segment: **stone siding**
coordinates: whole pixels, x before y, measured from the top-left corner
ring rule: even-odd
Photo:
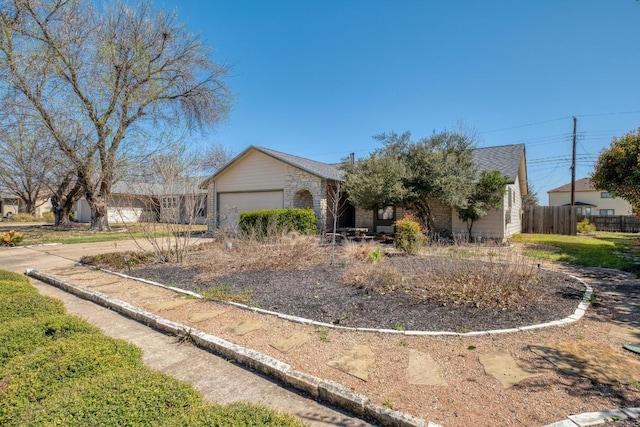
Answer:
[[[452,221],[453,209],[449,206],[447,206],[436,200],[430,202],[431,207],[431,211],[434,223],[435,230],[432,230],[443,235],[450,235],[452,231]]]
[[[284,187],[284,208],[290,208],[295,206],[296,194],[302,190],[307,190],[313,196],[313,209],[316,215],[317,219],[318,230],[321,232],[325,230],[327,201],[326,198],[326,181],[316,176],[295,167],[288,165],[286,171]]]
[[[355,227],[362,228],[368,228],[370,232],[374,232],[374,217],[372,211],[359,208],[355,208]]]

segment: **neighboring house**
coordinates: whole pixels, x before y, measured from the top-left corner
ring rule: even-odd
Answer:
[[[241,213],[249,210],[299,207],[313,209],[317,217],[319,230],[328,232],[333,224],[331,210],[333,196],[337,184],[343,180],[343,173],[337,165],[327,164],[261,147],[250,146],[212,176],[202,183],[201,188],[208,188],[208,225],[210,230],[222,227],[235,228]],[[479,170],[498,170],[510,179],[502,207],[474,223],[474,234],[495,239],[504,239],[521,231],[521,199],[527,192],[526,158],[524,144],[474,149],[473,158]],[[393,222],[408,212],[405,208],[391,206],[385,207],[376,212],[352,208],[344,198],[340,201],[339,227],[367,228],[371,232],[393,232]],[[437,231],[447,234],[456,233],[467,234],[466,224],[458,219],[457,212],[451,208],[435,202],[432,207]]]
[[[608,192],[596,189],[589,178],[583,178],[575,181],[575,203],[577,215],[592,216],[603,216],[632,215],[632,208],[630,203],[623,199],[612,197]],[[569,206],[571,202],[571,183],[548,191],[549,206]]]
[[[18,213],[26,213],[26,206],[22,199],[17,196],[4,191],[0,191],[0,217],[10,217]],[[51,211],[51,203],[49,199],[42,198],[40,199],[36,208],[36,218],[42,217],[43,213]]]
[[[0,217],[5,217],[9,216],[10,217],[14,215],[19,212],[20,203],[21,199],[16,196],[5,193],[0,193]]]
[[[136,183],[120,181],[113,186],[111,197],[108,206],[108,222],[113,223],[138,222],[164,222],[205,224],[207,216],[206,209],[206,192],[198,188],[198,184],[202,179],[193,179],[169,184],[151,183]],[[76,203],[75,218],[77,222],[87,223],[91,221],[91,211],[88,203],[84,197]]]

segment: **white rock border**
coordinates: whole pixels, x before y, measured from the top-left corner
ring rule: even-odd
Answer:
[[[573,314],[559,320],[513,328],[481,331],[473,331],[464,333],[447,331],[394,330],[390,329],[365,328],[341,326],[277,312],[228,301],[215,300],[220,303],[234,306],[241,309],[272,316],[298,323],[334,329],[350,331],[405,335],[410,336],[452,336],[469,337],[485,335],[494,335],[508,333],[513,333],[549,327],[563,326],[578,321],[584,316],[593,295],[593,288],[581,279],[570,274],[562,273],[581,283],[585,289],[582,299]],[[171,290],[175,292],[185,294],[203,300],[203,296],[194,292],[148,280],[101,268],[100,271],[128,279]],[[77,263],[77,265],[89,268],[96,268],[82,263]]]

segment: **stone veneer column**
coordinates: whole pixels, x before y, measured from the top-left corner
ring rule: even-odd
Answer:
[[[323,207],[326,208],[326,195],[323,195],[323,188],[326,193],[326,186],[319,177],[308,173],[292,166],[287,166],[284,185],[284,207],[289,208],[294,207],[294,199],[297,192],[301,190],[308,190],[313,197],[313,208],[317,218],[318,228],[319,232],[324,231],[324,227],[325,217]]]

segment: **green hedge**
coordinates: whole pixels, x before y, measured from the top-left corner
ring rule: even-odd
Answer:
[[[28,278],[26,276],[2,270],[0,270],[0,295],[6,295],[16,293],[21,293],[23,292],[28,293],[37,294],[38,292],[30,283]]]
[[[288,208],[286,209],[278,209],[249,211],[241,213],[239,221],[240,230],[246,235],[252,235],[267,236],[273,233],[279,234],[284,232],[295,231],[303,234],[312,235],[317,233],[317,220],[313,209]]]
[[[77,334],[101,333],[100,329],[91,325],[79,318],[66,315],[51,315],[34,318],[19,318],[0,324],[0,369],[13,357],[23,354],[27,354],[58,339],[62,339]]]
[[[166,421],[184,412],[189,412],[203,405],[201,397],[189,384],[168,378],[167,376],[144,367],[133,369],[118,369],[92,377],[86,377],[51,395],[37,405],[33,405],[30,413],[22,412],[19,418],[12,418],[11,422],[15,425],[36,426],[141,426],[188,425]]]
[[[56,300],[36,293],[18,292],[7,294],[0,294],[0,323],[13,319],[22,318],[44,316],[54,314],[65,314],[65,309],[63,304],[60,300]]]
[[[77,381],[121,368],[138,368],[142,366],[142,353],[139,348],[131,344],[102,335],[92,334],[82,334],[55,341],[22,356],[14,357],[0,370],[0,377],[7,381],[0,406],[0,425],[31,411],[31,405],[61,391],[61,390]]]
[[[209,405],[187,384],[164,374],[152,371],[142,365],[142,351],[131,344],[105,336],[95,327],[76,317],[64,315],[64,307],[60,301],[39,295],[25,277],[0,270],[0,425],[11,427],[34,426],[81,426],[94,425],[226,427],[237,426],[269,426],[300,427],[305,424],[291,416],[277,413],[265,408],[245,404],[225,406]]]

